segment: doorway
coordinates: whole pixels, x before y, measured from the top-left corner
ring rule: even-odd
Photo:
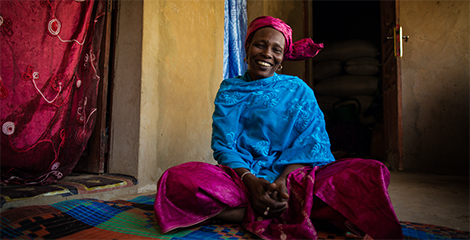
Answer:
[[[382,68],[381,5],[380,1],[312,1],[312,7],[313,33],[314,41],[324,43],[325,47],[314,60],[313,72],[315,93],[320,107],[324,113],[331,144],[331,149],[337,159],[347,157],[373,158],[382,161],[386,161],[385,145],[382,83]]]
[[[105,17],[105,23],[103,29],[103,38],[101,46],[101,52],[99,62],[99,75],[101,76],[98,90],[97,115],[95,126],[85,149],[73,170],[74,173],[84,173],[99,174],[108,173],[108,165],[109,139],[111,119],[112,100],[113,74],[114,50],[115,46],[117,17],[117,4],[113,1],[107,0],[107,9]]]

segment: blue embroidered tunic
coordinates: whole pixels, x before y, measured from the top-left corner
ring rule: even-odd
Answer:
[[[287,165],[294,164],[304,164],[314,166],[323,166],[335,160],[331,153],[329,137],[325,129],[324,117],[317,103],[312,89],[305,84],[302,80],[294,76],[275,74],[272,77],[251,81],[247,71],[244,75],[224,80],[221,84],[215,100],[215,110],[213,116],[212,146],[214,157],[218,163],[233,168],[247,168],[255,175],[272,182],[279,176]]]

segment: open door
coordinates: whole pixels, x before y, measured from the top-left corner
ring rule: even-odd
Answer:
[[[110,61],[112,38],[113,16],[114,8],[112,0],[107,0],[107,7],[104,28],[102,29],[103,33],[103,37],[99,64],[100,68],[100,75],[101,77],[99,85],[99,91],[97,103],[97,115],[95,127],[87,145],[87,147],[73,171],[78,172],[101,174],[106,172],[108,145],[107,116],[109,116],[108,97],[108,87],[110,67]]]
[[[382,74],[384,119],[385,153],[385,161],[391,164],[392,170],[403,170],[403,152],[402,129],[402,101],[401,68],[401,60],[400,54],[396,54],[398,45],[397,42],[401,36],[397,37],[397,30],[400,26],[399,11],[399,0],[394,1],[380,1],[381,21],[382,60]]]

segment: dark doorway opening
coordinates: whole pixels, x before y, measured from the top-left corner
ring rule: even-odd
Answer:
[[[312,1],[313,36],[315,42],[321,42],[325,44],[325,48],[314,60],[313,74],[314,78],[314,88],[318,103],[325,115],[328,133],[332,144],[331,149],[336,158],[352,157],[371,158],[384,161],[384,142],[383,105],[381,70],[381,22],[380,1]]]

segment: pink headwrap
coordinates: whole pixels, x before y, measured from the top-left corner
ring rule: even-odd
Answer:
[[[271,27],[277,30],[283,34],[285,38],[286,42],[284,57],[284,60],[304,60],[313,57],[318,54],[323,47],[322,43],[317,44],[313,42],[313,40],[309,38],[302,39],[294,43],[292,41],[292,30],[290,26],[280,19],[269,16],[262,16],[253,20],[248,27],[247,36],[245,41],[245,45],[250,42],[255,32],[259,29],[265,27]]]

